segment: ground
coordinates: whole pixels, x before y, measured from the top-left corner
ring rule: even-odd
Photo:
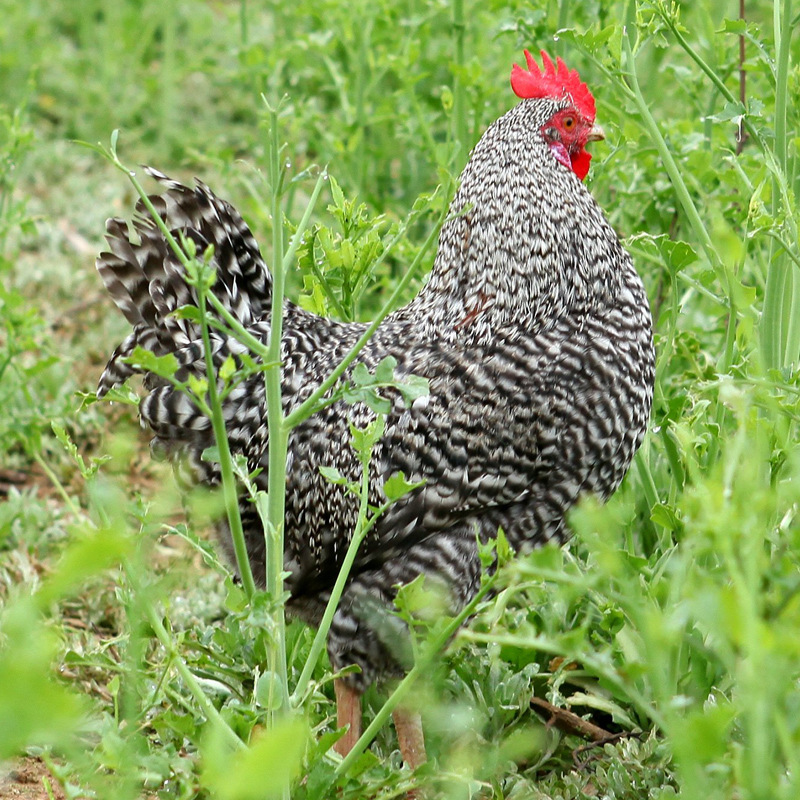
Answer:
[[[11,761],[0,769],[0,800],[65,800],[66,796],[41,759],[28,756]]]

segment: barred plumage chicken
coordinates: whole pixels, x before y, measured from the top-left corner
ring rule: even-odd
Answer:
[[[336,683],[341,720],[352,727],[339,749],[351,747],[360,726],[359,693],[374,679],[401,670],[391,644],[371,625],[368,610],[376,601],[390,607],[398,587],[423,573],[447,588],[453,609],[461,608],[477,592],[481,569],[475,540],[495,537],[500,526],[518,551],[565,538],[565,514],[584,493],[606,499],[619,485],[645,432],[652,399],[654,364],[651,318],[645,291],[626,251],[582,182],[590,167],[586,144],[600,138],[593,97],[576,72],[542,54],[542,69],[526,50],[527,70],[514,65],[510,83],[522,101],[489,127],[472,152],[439,239],[439,247],[430,278],[414,300],[383,321],[358,360],[372,370],[387,354],[397,359],[396,376],[418,375],[429,380],[430,393],[406,407],[396,393],[372,462],[370,501],[380,505],[382,480],[402,470],[408,479],[425,483],[392,506],[363,542],[329,635],[329,653],[334,669],[356,664],[361,670]],[[294,429],[288,444],[285,532],[288,609],[311,624],[318,624],[353,531],[358,500],[322,476],[319,467],[333,466],[350,479],[358,479],[361,465],[348,443],[350,421],[362,426],[374,416],[367,407],[336,402]],[[181,265],[140,203],[132,228],[116,218],[107,222],[109,249],[96,264],[109,293],[135,330],[113,354],[98,386],[100,396],[137,371],[123,360],[138,346],[177,356],[183,375],[205,373],[199,331],[194,322],[170,315],[177,307],[197,302]],[[197,242],[199,252],[214,244],[215,293],[254,336],[268,341],[271,277],[251,232],[238,213],[199,182],[191,189],[150,169],[165,191],[151,200],[169,228]],[[366,326],[323,319],[287,301],[281,346],[283,403],[286,414],[307,398],[358,339]],[[196,481],[218,482],[217,467],[199,456],[214,441],[210,423],[183,394],[148,374],[139,415],[155,435],[154,445],[179,459]],[[252,468],[267,466],[268,437],[263,379],[255,375],[226,396],[224,410],[232,450],[245,454]],[[241,503],[253,575],[264,584],[264,533],[250,503]],[[406,760],[421,761],[419,733],[400,732]],[[244,350],[237,341],[213,334],[215,359]],[[225,525],[220,525],[223,544],[231,548]],[[256,479],[265,488],[266,472]]]

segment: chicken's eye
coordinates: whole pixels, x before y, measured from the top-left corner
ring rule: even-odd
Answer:
[[[565,130],[569,131],[573,129],[576,125],[576,121],[575,117],[571,116],[566,116],[563,120],[563,126]]]

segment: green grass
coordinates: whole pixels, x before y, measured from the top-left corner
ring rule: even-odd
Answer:
[[[392,798],[419,784],[444,798],[656,798],[792,800],[800,795],[800,556],[798,423],[800,419],[797,172],[800,45],[790,35],[799,10],[790,3],[748,2],[745,24],[721,1],[675,9],[665,2],[395,2],[200,3],[183,1],[20,3],[0,0],[0,482],[0,758],[42,754],[69,797],[170,798]],[[273,264],[287,259],[286,292],[309,308],[344,318],[373,319],[394,292],[396,304],[417,291],[401,284],[411,263],[431,264],[430,238],[469,148],[485,127],[513,103],[507,75],[526,47],[562,55],[593,89],[607,142],[597,146],[588,185],[629,247],[646,284],[657,323],[657,384],[651,431],[623,487],[605,508],[586,503],[572,515],[572,543],[509,561],[496,577],[496,592],[412,689],[423,711],[433,763],[413,777],[402,770],[392,728],[384,724],[369,749],[343,763],[332,756],[332,672],[308,628],[283,625],[278,575],[269,595],[238,586],[208,544],[208,519],[220,509],[220,498],[190,497],[188,523],[166,470],[151,462],[129,404],[85,404],[110,349],[126,332],[92,268],[105,217],[128,213],[136,191],[106,160],[68,140],[107,143],[116,128],[124,164],[148,163],[182,177],[199,176],[243,211]],[[579,737],[547,728],[528,705],[535,695],[624,737],[587,750]],[[419,586],[404,595],[423,663],[450,621],[416,619]],[[367,693],[367,720],[386,717],[386,686]],[[746,36],[747,102],[739,106],[739,34]],[[291,253],[292,239],[307,209],[309,245]],[[362,375],[361,396],[376,402],[374,380]],[[331,176],[314,205],[314,185],[323,167]],[[742,113],[748,144],[737,154],[737,129]]]

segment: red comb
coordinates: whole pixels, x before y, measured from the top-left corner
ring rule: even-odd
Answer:
[[[570,99],[589,123],[593,123],[596,115],[595,101],[586,84],[581,81],[577,70],[570,71],[559,56],[555,66],[545,51],[541,51],[543,68],[541,70],[529,52],[524,50],[528,71],[514,64],[511,75],[511,83],[514,93],[521,98],[539,98]]]

